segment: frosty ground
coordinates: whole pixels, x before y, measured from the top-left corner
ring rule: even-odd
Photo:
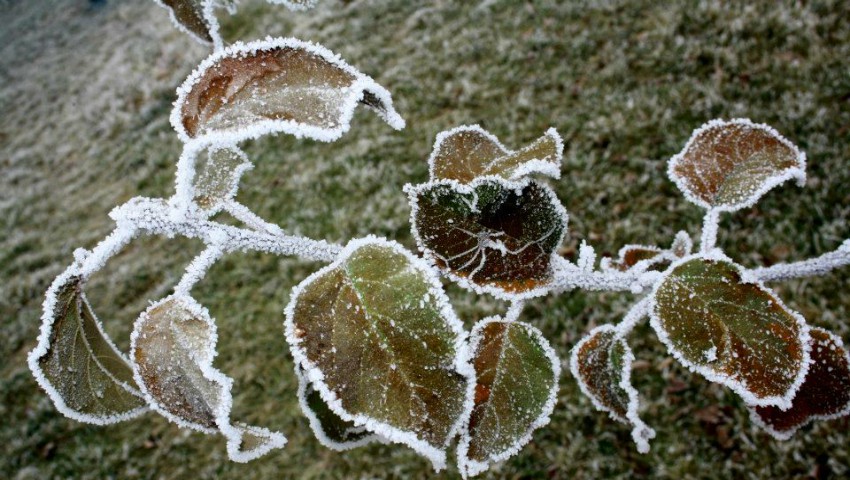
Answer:
[[[835,249],[850,233],[850,169],[850,6],[845,2],[727,4],[718,2],[524,2],[510,1],[450,2],[322,1],[316,11],[296,14],[258,0],[245,1],[237,17],[221,16],[226,40],[290,35],[321,43],[389,89],[409,127],[396,133],[372,114],[356,113],[351,131],[336,143],[324,144],[278,136],[245,145],[257,168],[245,175],[239,199],[289,231],[338,242],[372,233],[396,239],[413,249],[403,184],[426,180],[428,155],[436,133],[461,124],[479,123],[510,147],[520,147],[554,126],[567,141],[562,180],[552,183],[571,215],[564,255],[572,256],[582,238],[602,252],[613,253],[625,243],[669,244],[677,230],[698,232],[701,210],[685,202],[665,174],[666,160],[681,149],[692,130],[711,118],[744,116],[773,126],[809,154],[808,183],[804,190],[788,185],[767,195],[758,206],[722,221],[719,243],[747,267],[806,258]],[[112,229],[108,210],[136,195],[170,196],[180,143],[167,121],[176,88],[209,51],[170,26],[166,12],[150,1],[108,1],[97,7],[85,1],[1,0],[0,5],[0,273],[0,352],[4,357],[0,387],[2,477],[267,478],[430,477],[429,463],[401,446],[372,446],[339,455],[316,443],[296,403],[296,380],[283,336],[283,312],[291,288],[321,265],[259,254],[233,254],[218,264],[199,287],[197,297],[218,321],[220,341],[216,366],[235,379],[234,417],[283,431],[290,440],[286,448],[245,466],[227,461],[223,439],[181,431],[153,413],[116,427],[87,426],[63,418],[36,385],[24,362],[35,341],[43,294],[49,283],[71,260],[75,247],[90,247]],[[565,371],[553,419],[520,454],[484,475],[491,478],[545,477],[777,478],[850,474],[849,420],[820,424],[783,444],[756,430],[737,396],[673,364],[648,327],[641,327],[631,341],[637,357],[633,378],[646,407],[641,416],[659,432],[648,455],[637,454],[626,427],[595,411]],[[127,349],[132,322],[149,303],[165,296],[202,245],[184,239],[137,240],[86,288],[96,311],[120,346]],[[533,301],[522,317],[540,328],[562,358],[592,326],[620,321],[632,295],[572,293]],[[778,293],[813,325],[826,327],[850,342],[850,268],[826,277],[778,284]],[[448,288],[465,325],[505,309],[502,302]]]

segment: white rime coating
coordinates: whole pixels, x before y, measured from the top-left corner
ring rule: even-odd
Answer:
[[[755,123],[748,119],[742,118],[737,118],[726,121],[722,119],[711,120],[694,131],[682,151],[672,157],[668,163],[667,175],[674,182],[688,201],[706,209],[716,209],[720,211],[734,211],[753,206],[765,193],[791,179],[795,179],[800,187],[805,186],[806,176],[806,155],[777,131],[768,125]],[[674,169],[680,163],[691,146],[704,131],[726,125],[741,125],[765,132],[790,149],[795,153],[796,159],[801,167],[788,168],[763,181],[759,189],[738,204],[712,206],[696,195],[692,193],[690,187],[684,179],[675,174]]]
[[[443,289],[438,276],[423,259],[415,256],[397,242],[370,235],[363,238],[351,240],[339,254],[336,261],[312,274],[294,288],[292,292],[290,302],[284,310],[285,318],[284,327],[286,339],[296,364],[304,369],[305,375],[332,411],[342,419],[363,426],[368,430],[391,442],[406,445],[432,462],[434,469],[439,471],[446,467],[446,454],[444,450],[436,448],[424,440],[418,438],[414,432],[403,430],[366,415],[348,412],[343,406],[341,401],[325,382],[323,372],[309,360],[295,331],[294,310],[299,296],[306,287],[326,273],[339,267],[357,250],[366,245],[377,245],[391,248],[405,256],[414,268],[420,271],[431,285],[429,294],[437,303],[443,318],[456,335],[455,344],[456,355],[453,367],[462,376],[467,379],[467,388],[464,408],[447,436],[449,442],[456,435],[471,412],[474,405],[475,371],[470,362],[470,355],[467,342],[467,334],[462,323],[457,317]]]
[[[311,429],[319,443],[332,450],[339,452],[351,450],[375,442],[380,442],[384,440],[379,436],[375,434],[367,435],[355,441],[343,442],[339,442],[332,439],[326,434],[318,417],[308,404],[307,399],[307,389],[310,384],[309,380],[306,378],[300,368],[296,368],[295,370],[298,381],[298,392],[297,392],[300,408],[307,418]],[[360,427],[365,432],[365,427]]]
[[[845,241],[837,250],[827,253],[815,258],[791,263],[780,263],[767,267],[756,268],[749,271],[750,275],[757,279],[765,282],[785,280],[796,278],[824,275],[835,269],[843,267],[850,264],[850,241]]]
[[[596,327],[587,334],[573,347],[570,359],[570,370],[584,395],[589,398],[596,409],[608,413],[611,418],[619,422],[632,425],[632,437],[639,453],[648,453],[650,449],[649,442],[656,435],[655,431],[643,422],[638,413],[640,405],[639,393],[631,383],[631,376],[632,364],[635,358],[632,351],[625,342],[625,338],[633,329],[638,322],[647,315],[650,303],[650,297],[645,297],[633,305],[621,322],[615,326],[607,324]],[[615,337],[614,341],[622,341],[626,347],[621,378],[618,386],[626,392],[629,400],[625,419],[601,402],[591,391],[580,375],[578,353],[584,344],[592,338],[596,332],[614,331]]]
[[[445,276],[465,289],[481,294],[489,294],[501,300],[512,301],[523,300],[547,295],[553,288],[557,278],[555,265],[562,259],[557,253],[557,248],[550,256],[550,269],[552,280],[547,284],[525,291],[517,293],[507,292],[498,287],[478,284],[465,277],[454,274],[451,270],[440,268],[436,261],[437,253],[427,247],[416,224],[416,217],[419,211],[418,194],[437,185],[447,185],[455,192],[464,195],[472,194],[473,198],[472,202],[473,212],[478,200],[475,189],[483,183],[497,183],[505,189],[512,190],[519,195],[527,186],[534,182],[545,192],[555,209],[563,229],[557,243],[559,246],[567,234],[569,216],[556,194],[548,185],[525,178],[518,180],[507,180],[498,176],[483,176],[475,178],[471,183],[464,183],[451,179],[447,179],[415,185],[407,184],[402,188],[407,194],[411,211],[410,215],[411,233],[429,266],[439,271]],[[486,244],[481,247],[481,255],[487,255],[487,250],[501,254],[499,251]]]
[[[587,271],[559,256],[554,256],[553,261],[554,278],[551,289],[555,292],[564,292],[576,289],[595,291],[623,291],[639,293],[645,288],[654,284],[662,273],[654,271],[642,271],[643,261],[638,263],[635,267],[624,272],[611,268],[609,258],[603,258],[600,264],[601,270]]]
[[[832,414],[824,415],[812,415],[804,422],[787,431],[778,431],[768,424],[764,422],[753,407],[748,407],[751,421],[770,435],[777,440],[784,441],[789,439],[800,429],[818,420],[831,420],[850,415],[850,401],[840,410]],[[844,349],[844,355],[849,366],[850,364],[850,353],[845,349],[841,337],[833,333],[823,329],[817,329],[829,335],[839,348]]]
[[[164,200],[138,197],[113,210],[110,215],[119,225],[130,225],[137,231],[171,237],[178,235],[190,238],[197,238],[208,244],[218,244],[225,252],[240,251],[259,251],[280,255],[294,255],[301,258],[319,261],[330,261],[334,259],[342,247],[320,240],[282,234],[270,234],[217,223],[170,206]]]
[[[429,178],[431,182],[437,181],[435,172],[437,159],[442,151],[444,142],[449,138],[457,134],[467,132],[474,132],[479,134],[491,141],[501,151],[502,155],[491,162],[491,164],[506,156],[512,155],[518,152],[509,149],[502,144],[497,137],[477,124],[463,125],[438,133],[436,137],[431,153],[427,161],[429,168]],[[563,140],[555,128],[551,127],[543,135],[552,138],[556,145],[557,163],[548,162],[541,159],[533,159],[518,166],[509,179],[518,180],[533,174],[540,174],[559,180],[561,176],[560,166],[564,147]]]
[[[291,38],[276,38],[268,37],[264,40],[259,40],[246,43],[237,42],[209,56],[195,69],[178,89],[170,120],[179,137],[184,143],[195,142],[200,146],[215,144],[229,146],[248,139],[254,139],[267,134],[288,133],[298,138],[308,138],[319,141],[330,142],[336,140],[349,130],[355,108],[367,92],[377,97],[386,108],[386,112],[372,109],[394,129],[399,130],[404,128],[405,122],[393,107],[391,94],[371,78],[347,64],[341,57],[320,45]],[[184,128],[181,118],[182,107],[192,89],[207,71],[223,58],[239,58],[253,55],[260,51],[289,48],[305,51],[321,58],[353,76],[355,80],[351,86],[346,88],[346,93],[342,102],[342,116],[337,128],[324,128],[289,120],[279,120],[269,119],[257,122],[247,127],[222,129],[210,132],[193,139]]]
[[[119,415],[107,416],[98,416],[78,411],[69,407],[60,393],[47,378],[39,364],[40,359],[49,353],[50,339],[55,321],[55,315],[58,302],[58,290],[64,286],[73,276],[82,276],[79,264],[75,263],[66,269],[63,273],[56,277],[47,291],[43,305],[42,321],[37,346],[27,355],[28,366],[37,382],[45,391],[57,409],[67,417],[85,423],[100,425],[107,425],[117,423],[137,417],[146,412],[149,408],[141,407]],[[103,328],[100,320],[92,310],[92,315],[98,330],[104,339],[114,352],[129,365],[129,359],[115,345]],[[129,385],[112,378],[123,388],[130,393],[142,398],[142,394],[135,385]]]
[[[666,346],[669,353],[690,370],[703,376],[709,380],[726,386],[742,397],[746,404],[752,406],[776,406],[784,410],[790,408],[794,397],[804,381],[811,363],[809,327],[801,315],[786,306],[777,295],[746,270],[736,264],[720,250],[715,249],[710,252],[687,256],[673,263],[653,287],[649,309],[650,323],[662,343]],[[800,335],[797,339],[801,342],[802,356],[802,364],[793,382],[784,395],[780,396],[771,396],[760,398],[748,389],[746,383],[742,380],[737,380],[729,376],[720,374],[706,367],[694,364],[687,360],[674,346],[662,324],[661,320],[657,313],[656,293],[663,281],[678,266],[695,259],[700,259],[727,262],[733,264],[740,274],[742,282],[757,285],[783,309],[794,318],[800,330]]]
[[[216,325],[206,308],[187,295],[176,293],[150,305],[136,320],[131,338],[131,362],[135,379],[149,405],[156,411],[181,428],[187,428],[209,434],[217,433],[216,431],[187,420],[172,413],[160,403],[149,391],[137,363],[132,360],[136,357],[137,344],[145,324],[149,318],[149,312],[166,303],[174,302],[187,311],[196,319],[201,319],[208,325],[210,334],[200,351],[193,352],[192,357],[205,379],[211,381],[219,387],[218,400],[214,408],[215,422],[219,432],[223,434],[227,441],[228,458],[236,462],[244,463],[257,458],[274,449],[283,447],[286,443],[286,439],[282,434],[258,427],[238,426],[231,424],[230,417],[232,406],[232,392],[233,380],[217,369],[212,364],[216,355],[217,333]],[[265,438],[266,442],[251,450],[241,450],[241,444],[246,433]]]
[[[722,210],[718,208],[709,208],[704,215],[700,241],[700,253],[706,253],[715,248],[719,226],[720,214]]]
[[[594,270],[596,259],[596,253],[592,246],[588,245],[585,240],[582,240],[579,249],[579,253],[577,263],[579,269],[589,272]]]
[[[561,362],[556,353],[544,336],[535,326],[515,320],[522,308],[522,302],[513,303],[505,319],[498,317],[489,317],[482,320],[475,325],[470,336],[470,352],[476,352],[483,337],[483,328],[492,323],[504,323],[523,328],[535,339],[551,363],[554,378],[553,385],[546,402],[543,406],[539,415],[529,426],[525,433],[506,449],[502,451],[489,454],[487,462],[479,462],[468,457],[471,435],[469,424],[472,411],[466,417],[460,433],[460,439],[457,449],[457,459],[459,469],[464,478],[473,477],[489,469],[492,464],[509,458],[515,455],[531,440],[534,431],[548,424],[558,398],[559,384],[561,373]]]

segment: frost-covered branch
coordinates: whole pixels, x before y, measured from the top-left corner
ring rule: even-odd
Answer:
[[[218,245],[224,252],[243,251],[259,251],[280,255],[292,255],[308,260],[328,262],[333,261],[341,250],[341,246],[324,241],[289,235],[264,233],[218,223],[199,217],[193,217],[191,212],[171,208],[163,199],[136,198],[112,211],[110,215],[122,229],[161,235],[172,237],[178,235],[202,240],[204,243]]]
[[[762,281],[774,281],[813,276],[823,275],[835,269],[850,265],[850,240],[847,240],[836,250],[811,259],[789,263],[782,263],[767,267],[763,267],[750,270],[748,273],[754,277]]]
[[[553,257],[554,279],[552,285],[552,291],[560,293],[576,289],[595,291],[627,291],[635,293],[639,293],[656,282],[661,275],[661,272],[653,271],[634,271],[630,270],[626,272],[583,269],[561,257]]]

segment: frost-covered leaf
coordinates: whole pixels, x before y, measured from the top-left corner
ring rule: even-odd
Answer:
[[[547,285],[552,281],[551,260],[566,231],[568,215],[550,187],[527,179],[514,183],[497,177],[484,177],[467,184],[461,184],[455,181],[445,181],[405,187],[412,207],[411,221],[419,247],[429,260],[463,286],[502,297],[529,297],[545,294]]]
[[[214,7],[221,3],[219,0],[154,0],[155,2],[164,7],[169,11],[173,23],[180,29],[202,43],[212,43],[217,33],[218,25],[213,12]]]
[[[474,328],[471,337],[471,346],[476,377],[475,404],[461,437],[458,449],[458,467],[464,475],[473,476],[488,469],[491,463],[503,460],[515,454],[529,441],[534,430],[548,423],[557,397],[558,380],[560,373],[560,362],[542,334],[533,326],[520,322],[489,319],[478,323]]]
[[[204,163],[196,166],[196,172],[193,190],[195,203],[203,209],[210,213],[214,213],[222,208],[223,204],[232,199],[236,194],[241,175],[253,166],[246,156],[240,149],[232,148],[214,148],[210,149]]]
[[[438,134],[429,162],[429,166],[431,181],[440,180],[456,180],[466,184],[480,176],[498,176],[512,180],[533,174],[541,174],[559,178],[563,144],[561,138],[554,128],[550,129],[540,138],[528,146],[517,151],[510,151],[501,144],[497,138],[477,125],[460,127]]]
[[[794,398],[790,409],[784,411],[777,407],[758,407],[750,409],[753,420],[773,436],[782,440],[788,439],[802,426],[819,419],[827,420],[850,415],[850,355],[844,348],[840,337],[820,328],[811,328],[811,356],[812,362],[804,382]]]
[[[79,421],[97,424],[109,424],[132,418],[144,412],[146,404],[133,379],[132,370],[127,360],[117,349],[104,332],[82,291],[83,282],[73,267],[54,281],[47,294],[43,324],[38,346],[29,354],[29,365],[39,383],[47,392],[60,412]]]
[[[656,288],[652,310],[652,325],[671,353],[685,365],[709,379],[728,386],[741,395],[750,405],[787,407],[803,380],[809,363],[808,329],[803,318],[789,309],[769,290],[760,284],[742,280],[741,268],[723,257],[690,257],[679,263]]]
[[[271,133],[283,132],[323,141],[333,141],[347,131],[356,106],[360,102],[375,111],[395,129],[404,128],[404,122],[393,108],[389,92],[365,75],[348,65],[339,57],[323,47],[294,39],[277,38],[243,44],[237,43],[213,54],[201,63],[178,90],[178,96],[171,118],[172,124],[184,141],[201,138],[219,144],[229,144]]]
[[[326,402],[322,399],[320,394],[305,377],[301,367],[296,367],[296,373],[299,383],[298,398],[303,413],[307,416],[310,426],[319,442],[323,445],[335,451],[346,451],[376,441],[380,441],[380,437],[370,432],[363,426],[358,426],[354,422],[344,420],[332,411]]]
[[[634,356],[628,344],[618,334],[617,328],[611,325],[603,325],[594,329],[577,344],[572,351],[570,364],[572,373],[578,382],[583,393],[590,398],[597,409],[608,413],[615,420],[632,425],[632,436],[640,453],[649,452],[649,440],[655,437],[655,432],[638,417],[639,397],[630,380],[632,363]]]
[[[212,366],[217,338],[216,328],[207,311],[190,297],[176,294],[152,305],[137,319],[131,339],[131,356],[135,378],[151,406],[166,417],[181,426],[207,433],[221,432],[227,439],[228,456],[234,461],[245,462],[260,457],[272,449],[282,447],[287,440],[282,435],[262,428],[230,423],[232,380]]]
[[[761,196],[774,187],[792,178],[802,185],[805,181],[805,156],[799,149],[769,126],[754,123],[744,119],[735,119],[730,121],[714,120],[704,125],[695,131],[683,150],[670,160],[668,171],[670,177],[683,192],[688,200],[707,209],[733,211],[753,205]]]
[[[623,272],[633,268],[639,264],[645,269],[664,260],[663,252],[660,248],[652,246],[636,245],[626,245],[619,250],[617,258],[602,262],[602,268],[608,270],[615,270]]]
[[[396,243],[370,237],[350,242],[335,262],[307,278],[294,291],[286,312],[286,333],[294,358],[304,369],[307,377],[333,412],[344,420],[353,422],[391,441],[408,445],[431,460],[437,469],[444,467],[446,447],[470,409],[474,373],[467,360],[464,330],[450,306],[437,277],[426,264]]]

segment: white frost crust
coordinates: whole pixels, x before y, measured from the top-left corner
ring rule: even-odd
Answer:
[[[621,323],[615,326],[607,324],[596,327],[587,334],[573,347],[570,359],[570,370],[584,395],[589,398],[596,409],[608,413],[611,418],[619,422],[632,425],[632,437],[639,453],[648,453],[650,449],[649,441],[656,436],[655,431],[643,422],[638,412],[640,406],[639,393],[631,384],[631,376],[632,364],[635,358],[625,339],[637,323],[648,314],[650,297],[646,297],[632,306]],[[578,353],[584,344],[588,341],[598,332],[612,331],[615,335],[614,341],[623,342],[626,354],[618,386],[626,392],[629,399],[625,418],[621,416],[603,404],[591,391],[580,375]]]
[[[306,0],[299,2],[295,2],[287,0],[266,0],[268,3],[282,5],[289,9],[289,10],[299,12],[308,10],[314,8],[318,0]]]
[[[283,229],[277,225],[266,221],[257,215],[244,205],[234,200],[225,203],[223,209],[236,219],[243,223],[251,229],[277,236],[286,235]]]
[[[455,344],[456,356],[454,366],[457,372],[468,380],[464,408],[447,436],[446,446],[458,432],[474,407],[475,371],[470,362],[471,358],[467,343],[467,334],[462,323],[455,313],[435,271],[422,259],[415,256],[397,242],[371,235],[366,237],[351,240],[341,252],[333,263],[313,273],[293,289],[290,302],[284,310],[285,318],[284,327],[286,339],[296,364],[296,369],[300,365],[306,377],[335,414],[344,420],[353,422],[391,442],[406,445],[431,461],[435,470],[439,471],[446,467],[446,454],[444,449],[438,448],[423,440],[418,438],[414,432],[403,430],[363,414],[349,412],[343,407],[342,402],[325,382],[323,372],[309,360],[295,331],[294,314],[295,306],[302,291],[318,278],[339,267],[358,249],[367,245],[377,245],[391,248],[406,257],[413,267],[419,270],[431,285],[429,292],[439,306],[441,314],[450,328],[456,333]]]
[[[457,275],[448,269],[440,268],[437,264],[435,258],[439,255],[426,246],[418,230],[416,222],[419,206],[417,197],[421,192],[439,185],[446,185],[456,192],[464,195],[469,194],[473,195],[472,208],[475,209],[478,200],[475,190],[482,183],[497,183],[509,190],[513,190],[518,194],[532,182],[537,184],[548,196],[559,216],[564,228],[557,243],[560,245],[567,233],[569,216],[556,194],[548,185],[528,178],[517,180],[507,180],[498,176],[482,176],[466,184],[455,180],[447,179],[415,185],[407,183],[402,189],[407,193],[411,210],[410,216],[411,232],[429,267],[437,270],[462,287],[480,294],[489,294],[499,299],[509,301],[518,301],[547,295],[553,290],[557,277],[555,265],[563,258],[557,254],[557,250],[553,251],[550,257],[550,266],[551,280],[548,284],[526,291],[518,293],[507,292],[497,287],[486,285],[480,285],[465,277]],[[480,247],[481,254],[485,255],[488,249],[495,253],[501,253],[490,245],[485,244]]]
[[[172,205],[168,205],[164,200],[136,197],[123,205],[114,209],[109,215],[120,225],[139,231],[171,237],[179,235],[189,238],[197,238],[208,244],[218,244],[225,252],[240,251],[260,251],[280,255],[294,255],[306,259],[320,261],[332,261],[341,250],[341,247],[321,240],[314,240],[302,237],[282,234],[269,234],[222,224],[208,220],[196,211],[186,211]]]
[[[686,231],[682,230],[682,231],[677,232],[671,245],[670,250],[675,255],[677,250],[681,250],[684,252],[684,256],[690,255],[693,251],[693,242],[690,236]]]
[[[582,241],[579,248],[579,253],[577,261],[577,265],[579,269],[590,272],[594,270],[596,259],[596,253],[592,246],[588,245],[584,239]]]
[[[244,140],[257,138],[267,134],[286,133],[293,135],[297,138],[309,138],[319,141],[330,142],[336,140],[349,130],[355,108],[367,92],[371,93],[383,103],[387,111],[372,109],[394,129],[399,130],[405,128],[405,122],[394,108],[390,93],[371,78],[352,67],[336,54],[320,45],[291,38],[268,38],[247,43],[237,42],[222,50],[217,51],[202,61],[177,90],[177,96],[170,118],[171,123],[183,143],[195,142],[199,145],[234,145]],[[343,115],[337,128],[325,128],[313,126],[289,120],[266,120],[257,122],[248,127],[217,130],[192,139],[186,131],[181,120],[181,110],[189,93],[205,72],[223,58],[252,56],[259,51],[287,48],[302,50],[319,57],[352,75],[356,79],[347,90],[342,109]]]
[[[346,451],[360,447],[376,441],[383,441],[379,435],[373,434],[365,436],[355,441],[343,442],[338,442],[330,438],[323,429],[320,421],[313,410],[309,406],[307,400],[307,387],[311,384],[305,377],[300,368],[296,367],[295,372],[298,379],[298,390],[297,395],[301,409],[307,418],[311,429],[319,443],[332,450],[340,452]],[[361,431],[366,431],[365,427],[360,426]]]
[[[709,208],[706,212],[704,216],[700,239],[700,253],[706,253],[715,248],[719,226],[720,216],[721,210],[717,208]]]
[[[836,250],[822,255],[818,257],[802,261],[790,263],[781,263],[768,267],[757,268],[747,271],[751,276],[765,282],[783,280],[804,277],[823,275],[835,269],[843,267],[850,264],[850,241],[846,241]]]
[[[768,424],[764,422],[753,407],[748,407],[751,421],[766,432],[776,439],[782,441],[788,440],[800,429],[818,420],[831,420],[850,415],[850,400],[844,407],[844,408],[835,413],[826,415],[815,415],[811,416],[804,422],[787,431],[778,431]],[[827,330],[812,326],[812,330],[819,330],[829,335],[839,348],[843,348],[846,361],[850,366],[850,354],[844,346],[841,337]]]
[[[640,269],[633,269],[623,272],[611,268],[609,258],[603,258],[600,263],[601,270],[587,271],[559,256],[555,256],[552,263],[554,274],[551,291],[560,293],[578,288],[583,290],[598,291],[629,291],[633,293],[640,293],[647,287],[654,285],[661,276],[661,272],[651,271],[639,271]]]
[[[491,464],[505,460],[515,455],[531,440],[534,431],[548,424],[558,398],[559,384],[561,373],[561,362],[556,353],[539,329],[531,325],[508,317],[520,310],[523,303],[519,302],[512,305],[505,319],[494,317],[485,318],[475,325],[470,336],[470,351],[476,354],[483,336],[483,328],[492,323],[504,323],[511,326],[524,328],[537,342],[549,360],[553,370],[553,386],[540,414],[521,437],[503,451],[490,454],[486,462],[481,462],[468,458],[468,454],[471,438],[469,426],[472,411],[467,415],[460,433],[460,439],[457,449],[457,455],[458,467],[464,478],[473,477],[489,469]]]
[[[783,410],[790,408],[794,397],[804,381],[811,363],[810,350],[810,328],[801,315],[786,306],[778,296],[758,279],[733,261],[721,251],[716,248],[707,253],[700,253],[684,257],[673,263],[656,282],[650,295],[651,303],[649,307],[650,323],[659,339],[676,359],[690,370],[703,376],[709,380],[726,386],[742,397],[746,404],[752,406],[776,406]],[[736,380],[730,376],[719,374],[706,367],[694,364],[687,360],[673,345],[657,313],[656,293],[659,287],[675,268],[693,259],[700,259],[729,262],[739,271],[742,283],[747,283],[757,285],[795,319],[800,330],[800,335],[798,339],[802,345],[802,365],[794,381],[784,395],[759,398],[749,390],[744,380]]]
[[[46,392],[59,412],[69,418],[85,423],[100,425],[105,425],[117,423],[137,417],[147,411],[148,407],[141,407],[119,415],[109,416],[99,416],[77,411],[68,406],[60,393],[50,382],[39,365],[39,360],[49,353],[50,337],[52,333],[58,300],[58,292],[73,276],[82,276],[85,282],[79,263],[75,262],[71,265],[61,274],[54,279],[46,293],[42,308],[42,321],[37,345],[29,353],[27,359],[28,365],[36,381]],[[112,350],[130,366],[129,360],[125,354],[118,349],[103,328],[101,322],[92,309],[92,315],[98,330]],[[136,385],[129,385],[113,377],[111,378],[128,392],[140,398],[144,398]],[[88,302],[83,292],[83,302]],[[115,238],[114,234],[106,239]]]
[[[442,150],[445,140],[460,133],[475,132],[487,138],[501,150],[502,155],[491,162],[492,164],[506,156],[512,155],[519,152],[507,149],[495,136],[477,124],[473,125],[463,125],[438,133],[428,161],[430,182],[436,182],[440,180],[435,176],[436,161]],[[557,164],[539,159],[534,159],[524,163],[514,170],[509,180],[519,180],[533,174],[540,174],[559,180],[561,176],[560,165],[564,147],[563,140],[555,128],[551,127],[543,134],[552,138],[556,144],[557,158]]]
[[[795,179],[800,187],[805,186],[806,176],[806,155],[771,126],[764,124],[757,124],[746,118],[737,118],[726,121],[722,119],[711,120],[694,131],[682,151],[672,157],[668,163],[667,173],[670,180],[674,182],[687,200],[703,208],[731,212],[754,206],[757,201],[767,192],[791,179]],[[741,125],[760,130],[770,135],[793,151],[800,166],[786,169],[767,179],[758,190],[745,200],[735,204],[713,206],[703,200],[692,192],[686,180],[676,175],[674,169],[682,160],[692,144],[704,131],[726,125]]]
[[[183,296],[188,296],[192,287],[202,279],[217,260],[221,258],[225,252],[220,246],[214,244],[209,246],[196,257],[191,262],[186,268],[183,276],[174,289],[176,295]]]
[[[194,353],[193,357],[205,378],[219,386],[218,403],[215,409],[215,420],[218,431],[192,422],[171,413],[149,392],[137,364],[131,360],[134,376],[149,406],[167,419],[182,428],[186,428],[209,434],[221,433],[226,437],[228,456],[233,461],[243,463],[258,458],[273,449],[283,447],[286,443],[286,439],[282,434],[258,427],[238,427],[231,424],[230,417],[232,406],[232,390],[233,380],[212,365],[216,354],[217,328],[207,309],[188,296],[177,293],[152,304],[136,320],[131,337],[131,359],[135,358],[138,338],[150,312],[161,305],[173,301],[178,303],[195,317],[207,323],[210,329],[210,335],[202,350]],[[244,429],[250,430],[253,434],[267,438],[267,442],[253,450],[247,451],[240,450]]]
[[[623,262],[627,253],[631,250],[635,249],[648,250],[656,252],[656,256],[652,258],[641,260],[627,270],[629,273],[634,274],[645,272],[650,267],[664,260],[671,260],[670,255],[666,255],[667,251],[663,250],[656,246],[636,244],[627,244],[620,248],[618,252],[618,261]],[[603,272],[615,274],[623,272],[615,268],[612,264],[612,258],[606,257],[600,261],[600,268]]]

